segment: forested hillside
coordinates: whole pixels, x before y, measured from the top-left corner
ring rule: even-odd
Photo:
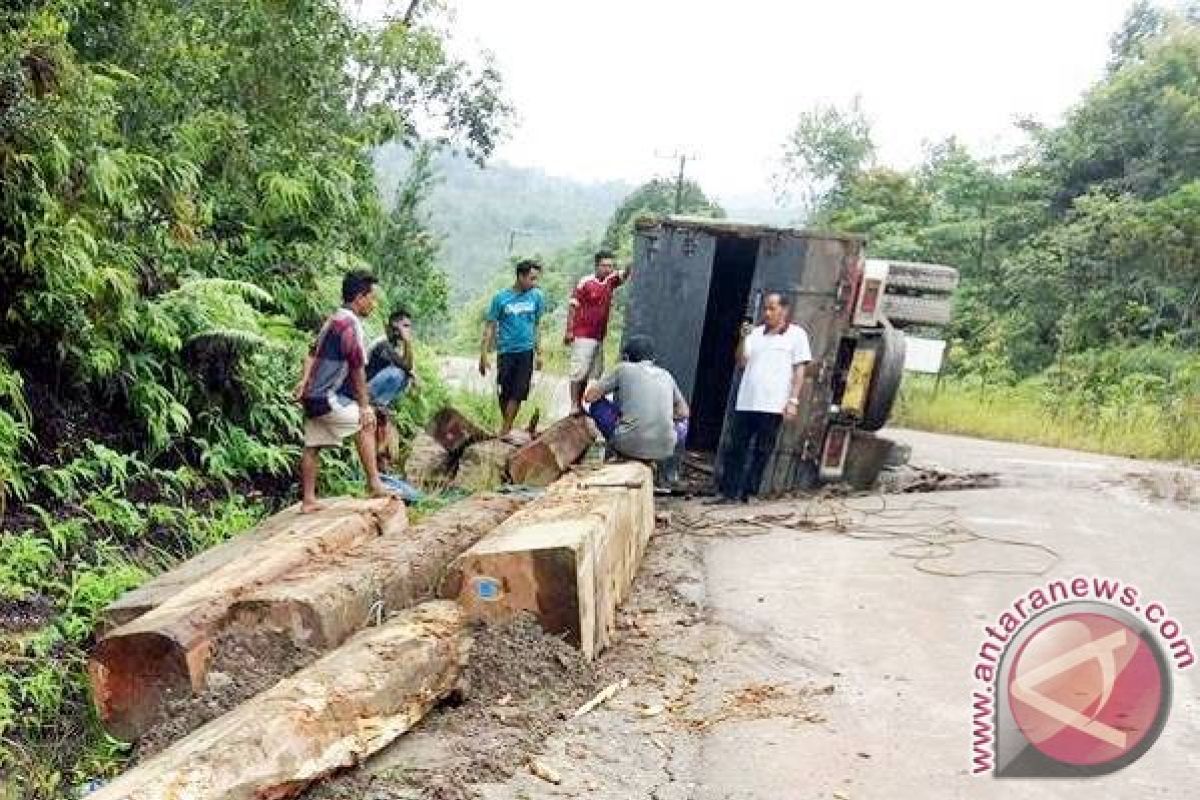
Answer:
[[[496,70],[451,57],[442,3],[412,3],[406,17],[367,27],[353,21],[336,0],[281,3],[254,0],[139,1],[66,0],[6,4],[0,14],[0,569],[0,779],[19,778],[20,798],[67,797],[84,778],[110,772],[120,749],[91,722],[82,660],[98,609],[163,565],[244,528],[269,508],[292,498],[300,415],[290,396],[304,348],[323,315],[338,304],[339,275],[352,266],[374,268],[391,298],[425,317],[445,313],[448,293],[414,190],[395,207],[377,192],[370,152],[387,141],[422,142],[421,119],[477,159],[488,157],[509,115]],[[345,484],[349,471],[325,470],[331,488]],[[417,402],[433,403],[433,384]],[[410,424],[424,410],[406,408]]]
[[[460,300],[477,292],[479,280],[487,280],[514,253],[549,253],[568,247],[584,238],[602,233],[613,212],[633,187],[620,182],[589,184],[551,176],[541,171],[493,162],[483,168],[466,156],[443,151],[430,159],[427,211],[430,228],[441,240],[441,263],[448,274],[453,295]],[[383,195],[392,198],[396,187],[413,178],[414,152],[400,143],[388,143],[376,151],[375,162]]]

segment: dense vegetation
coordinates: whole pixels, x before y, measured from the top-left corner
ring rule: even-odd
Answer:
[[[935,398],[905,407],[908,421],[960,430],[998,433],[986,420],[1003,408],[1031,422],[1023,438],[1147,455],[1200,458],[1200,118],[1200,9],[1171,13],[1142,2],[1112,39],[1112,58],[1105,77],[1085,94],[1058,128],[1023,122],[1029,145],[1005,159],[977,159],[954,139],[930,147],[925,164],[905,172],[876,164],[870,127],[861,108],[819,108],[804,115],[788,141],[782,181],[809,202],[814,224],[868,233],[874,255],[947,263],[960,267],[963,278],[952,335],[952,371],[961,380],[948,384],[942,408],[920,410]],[[1107,426],[1107,434],[1079,439],[1059,435],[1068,423],[1076,427]],[[1021,388],[1018,392],[962,392],[980,386]],[[1062,422],[1042,432],[1048,418]],[[1018,425],[1005,435],[1021,436]]]
[[[302,347],[336,300],[339,275],[350,266],[374,267],[392,298],[426,317],[445,313],[448,289],[420,209],[429,187],[426,151],[386,204],[377,192],[371,153],[383,141],[423,142],[423,126],[480,160],[489,154],[508,115],[496,70],[451,58],[439,1],[405,3],[405,15],[371,27],[355,22],[336,0],[195,0],[59,0],[9,3],[0,14],[0,575],[0,768],[20,798],[65,797],[79,781],[113,769],[116,750],[90,723],[81,667],[96,611],[151,571],[244,526],[290,495],[300,417],[289,397]],[[405,412],[410,425],[424,410],[419,401]],[[351,477],[330,469],[331,484]]]

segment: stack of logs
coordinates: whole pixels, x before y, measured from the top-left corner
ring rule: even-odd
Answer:
[[[406,479],[420,488],[429,489],[452,485],[470,491],[493,489],[504,483],[541,487],[553,482],[582,455],[596,438],[595,428],[586,416],[570,416],[558,421],[541,433],[516,430],[503,439],[496,438],[453,408],[447,407],[437,413],[426,431],[414,437],[405,466]]]
[[[515,495],[477,494],[409,526],[404,505],[396,500],[335,500],[317,514],[301,515],[295,507],[129,593],[105,610],[105,628],[89,663],[97,715],[116,736],[132,741],[169,711],[172,700],[202,693],[216,649],[232,630],[268,631],[325,654],[314,663],[188,735],[89,796],[90,800],[222,800],[293,797],[324,775],[357,764],[398,737],[454,689],[468,653],[470,621],[501,621],[525,611],[536,615],[547,630],[565,635],[591,659],[611,640],[617,604],[625,597],[654,526],[651,471],[641,464],[620,464],[566,474],[533,501]],[[566,446],[583,438],[551,432],[576,430],[577,422],[566,421],[508,456],[507,469],[533,482],[561,472],[583,452]],[[474,432],[442,427],[445,451],[468,451]]]

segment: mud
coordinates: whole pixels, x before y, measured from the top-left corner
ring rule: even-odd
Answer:
[[[134,751],[135,760],[140,761],[161,751],[198,728],[265,690],[316,660],[320,653],[315,650],[298,646],[286,635],[278,631],[241,629],[236,627],[223,632],[215,643],[215,656],[207,677],[207,687],[201,695],[174,699],[167,704],[160,721],[139,738]]]

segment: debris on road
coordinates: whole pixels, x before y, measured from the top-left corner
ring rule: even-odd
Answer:
[[[886,468],[879,474],[879,491],[891,494],[919,493],[989,488],[1000,486],[999,478],[995,473],[985,472],[969,472],[957,473],[929,466],[904,464],[899,466]]]
[[[630,683],[628,679],[623,679],[622,681],[611,683],[602,690],[594,697],[586,703],[581,706],[572,714],[572,718],[578,718],[590,712],[615,696],[618,691],[628,687]]]
[[[550,783],[557,785],[562,783],[562,777],[552,768],[536,758],[532,758],[529,763],[530,771],[536,776]]]

